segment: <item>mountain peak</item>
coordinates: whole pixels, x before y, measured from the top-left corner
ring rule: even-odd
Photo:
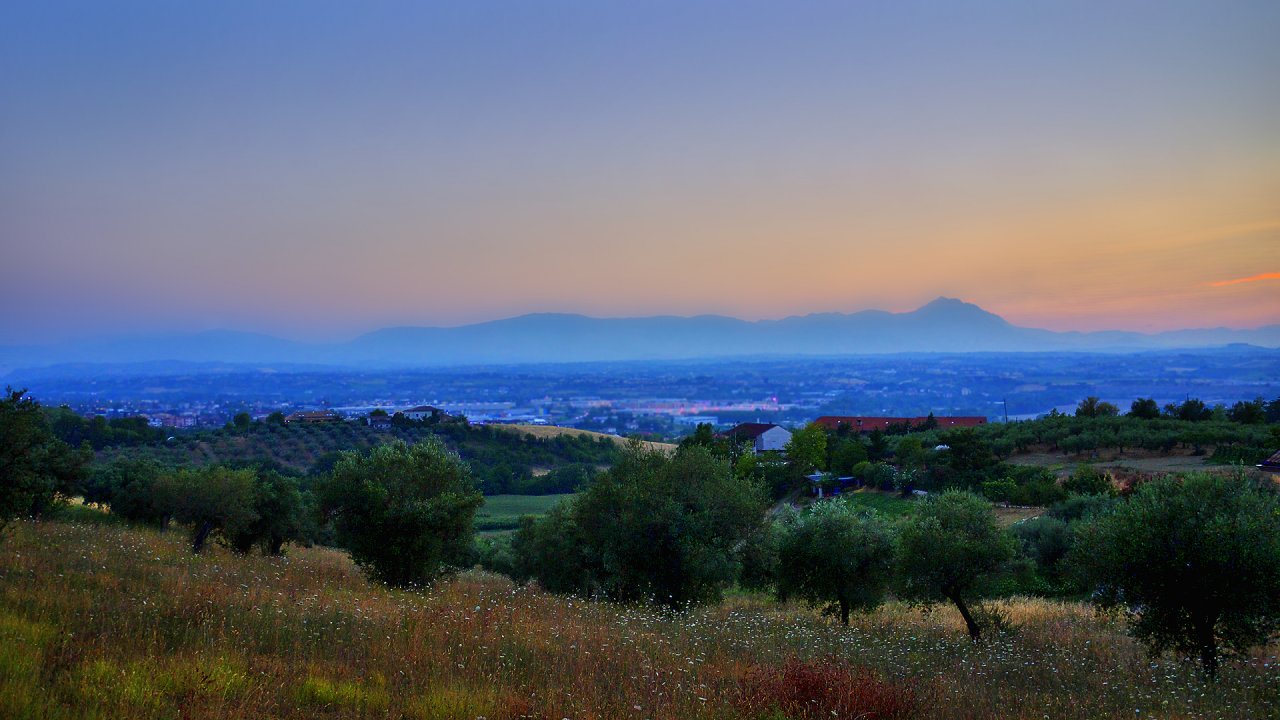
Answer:
[[[940,296],[920,307],[917,311],[937,309],[971,308],[978,308],[978,306],[964,301],[957,298],[952,298],[944,296]]]
[[[941,296],[907,315],[924,319],[951,322],[975,322],[990,326],[1004,326],[1008,324],[1003,318],[976,305],[959,299]]]

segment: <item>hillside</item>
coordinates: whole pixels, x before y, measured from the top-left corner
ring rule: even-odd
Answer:
[[[1220,683],[1205,685],[1190,664],[1146,657],[1115,622],[1074,603],[1016,600],[1003,606],[1019,630],[976,645],[963,637],[959,618],[946,608],[927,614],[894,604],[854,619],[847,630],[796,606],[741,595],[719,606],[673,614],[551,596],[488,574],[468,572],[423,592],[394,591],[366,583],[342,552],[291,547],[287,558],[236,557],[218,548],[191,557],[181,533],[136,530],[114,525],[21,522],[3,540],[0,575],[0,716],[17,720],[80,718],[161,718],[187,716],[231,718],[419,718],[435,720],[542,718],[645,718],[675,720],[784,717],[768,709],[789,695],[827,697],[825,678],[834,678],[867,705],[895,712],[881,716],[933,719],[1254,718],[1274,717],[1280,698],[1274,646],[1225,669]]]
[[[432,435],[439,437],[469,463],[487,493],[502,493],[513,489],[512,485],[527,485],[536,476],[575,465],[598,466],[611,464],[618,450],[617,439],[602,435],[562,433],[536,436],[531,433],[515,433],[498,426],[437,425],[433,426],[414,425],[378,430],[356,422],[278,425],[258,422],[245,429],[230,428],[180,433],[156,442],[108,448],[99,453],[99,459],[105,463],[118,456],[148,456],[172,466],[220,463],[246,464],[260,462],[298,474],[326,469],[340,451],[362,451],[396,439],[411,443]],[[565,492],[551,488],[548,492]]]
[[[628,438],[586,430],[565,427],[541,425],[517,424],[509,425],[492,425],[493,429],[514,432],[539,438],[553,438],[565,436],[598,440],[606,440],[621,446],[628,442]],[[644,445],[650,449],[659,450],[666,452],[674,452],[677,445],[670,443],[643,441]]]

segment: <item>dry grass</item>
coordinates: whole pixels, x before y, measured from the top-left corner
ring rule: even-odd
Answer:
[[[1192,665],[1169,659],[1150,661],[1114,625],[1076,604],[1023,600],[1006,603],[1005,611],[1022,629],[977,645],[967,642],[959,618],[946,609],[927,614],[894,604],[841,628],[802,608],[738,595],[718,606],[678,615],[551,596],[484,573],[467,573],[424,592],[392,591],[365,583],[342,552],[293,548],[287,558],[236,557],[218,549],[198,558],[187,553],[180,535],[93,524],[19,523],[0,544],[0,718],[346,717],[403,718],[697,719],[784,717],[756,677],[815,677],[812,667],[867,667],[869,687],[882,695],[897,686],[916,700],[912,716],[923,718],[1276,718],[1280,695],[1275,649],[1227,669],[1216,687],[1201,683]]]
[[[490,426],[498,429],[532,435],[538,438],[553,438],[561,435],[586,436],[593,438],[605,438],[620,445],[624,445],[628,442],[627,438],[590,431],[564,427],[543,425],[511,424],[498,424]],[[676,445],[668,443],[645,441],[644,445],[649,449],[670,453],[675,451]]]

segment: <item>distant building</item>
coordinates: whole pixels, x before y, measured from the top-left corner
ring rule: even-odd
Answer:
[[[448,415],[439,408],[427,405],[421,405],[400,412],[405,418],[416,421],[420,421],[428,419],[432,417],[442,418]]]
[[[766,423],[743,423],[721,434],[723,437],[742,442],[751,442],[757,454],[768,451],[782,451],[791,438],[791,433],[779,425]]]
[[[370,415],[366,417],[366,424],[370,427],[376,430],[388,430],[392,428],[393,424],[391,418],[384,414],[382,415]]]
[[[927,424],[929,417],[882,417],[860,416],[823,416],[816,419],[815,423],[829,430],[837,430],[842,426],[848,427],[851,431],[858,433],[869,433],[875,430],[886,431],[892,426],[902,426],[914,428]],[[987,418],[975,416],[936,416],[932,417],[939,429],[960,428],[970,428],[987,424]]]
[[[285,417],[285,423],[324,423],[341,422],[342,418],[338,413],[331,410],[325,410],[321,411],[303,411],[293,413]]]

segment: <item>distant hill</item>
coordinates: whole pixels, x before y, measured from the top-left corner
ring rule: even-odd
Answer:
[[[850,313],[820,313],[774,320],[747,321],[721,316],[614,318],[596,318],[572,314],[536,314],[456,327],[402,327],[382,329],[342,343],[304,344],[258,334],[227,331],[109,339],[48,346],[0,346],[0,372],[70,363],[111,364],[173,362],[367,367],[376,368],[597,361],[664,360],[758,356],[819,356],[927,352],[1133,351],[1247,344],[1270,348],[1280,347],[1280,324],[1253,329],[1209,328],[1149,334],[1133,332],[1059,332],[1017,326],[975,305],[951,298],[939,298],[911,312],[896,313],[872,310]]]

